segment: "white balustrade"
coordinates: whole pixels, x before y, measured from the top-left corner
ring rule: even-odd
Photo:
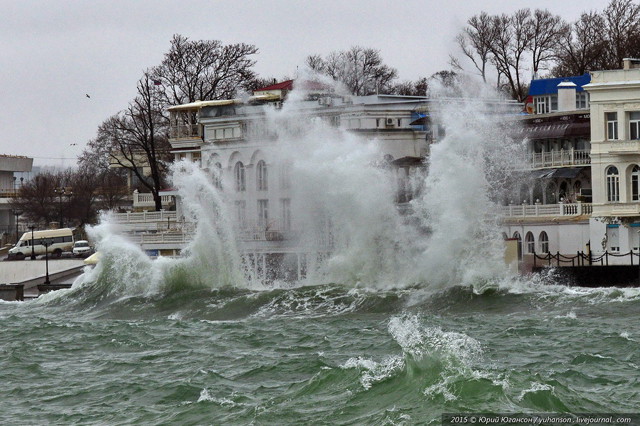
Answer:
[[[568,166],[587,165],[591,163],[590,152],[589,150],[579,150],[569,149],[571,150],[547,151],[549,152],[533,153],[531,156],[531,160],[532,168],[559,167]]]
[[[511,205],[502,207],[502,215],[507,218],[533,216],[533,217],[548,216],[575,216],[591,214],[593,210],[593,207],[591,203],[573,203],[569,204],[560,203],[556,204],[550,204],[546,205],[542,204],[528,205]]]
[[[155,207],[155,202],[151,193],[140,193],[134,190],[133,197],[133,207],[136,208],[151,207]],[[170,195],[161,196],[161,201],[163,206],[167,206],[173,202],[173,197]]]
[[[153,211],[151,212],[137,212],[117,213],[113,213],[111,216],[116,223],[128,223],[151,222],[177,222],[177,215],[175,211]]]

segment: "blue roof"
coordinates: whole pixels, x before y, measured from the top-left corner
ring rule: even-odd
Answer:
[[[563,82],[571,82],[577,85],[576,89],[577,93],[583,91],[582,86],[590,83],[591,77],[589,73],[579,76],[555,78],[532,80],[530,84],[529,93],[530,96],[535,96],[551,94],[557,94],[558,90],[557,86]]]

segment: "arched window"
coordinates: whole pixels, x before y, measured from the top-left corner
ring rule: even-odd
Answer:
[[[631,174],[631,192],[632,190],[631,199],[634,201],[640,201],[640,168],[638,165],[634,165]]]
[[[242,192],[246,190],[245,177],[245,167],[242,162],[238,161],[235,165],[234,169],[235,183],[235,188],[237,192]]]
[[[556,183],[550,182],[545,189],[545,201],[544,199],[545,204],[554,204],[558,202],[556,194],[557,188]]]
[[[221,163],[217,162],[214,164],[213,171],[213,179],[214,185],[219,189],[223,188],[222,187],[222,167]]]
[[[607,200],[610,202],[619,202],[619,173],[617,168],[613,166],[608,167],[606,172],[607,192]]]
[[[530,232],[528,232],[525,237],[526,248],[526,252],[529,253],[534,253],[535,247],[535,240],[533,234]]]
[[[559,196],[561,200],[567,202],[568,190],[568,183],[565,181],[564,181],[560,184],[559,191]]]
[[[267,167],[266,163],[261,159],[257,164],[256,174],[257,184],[257,191],[264,191],[268,190],[268,178]]]
[[[541,253],[548,253],[549,251],[549,241],[547,233],[544,231],[542,231],[539,236],[539,248]]]

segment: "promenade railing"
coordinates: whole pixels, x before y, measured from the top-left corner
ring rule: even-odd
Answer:
[[[547,253],[540,255],[533,251],[533,264],[534,268],[539,266],[558,267],[593,266],[610,266],[610,258],[616,258],[615,265],[640,265],[640,252],[629,251],[628,253],[624,253],[604,251],[602,254],[596,255],[590,252],[578,251],[575,256],[571,255],[556,253]],[[634,263],[634,258],[638,259]],[[539,264],[539,260],[543,262]]]

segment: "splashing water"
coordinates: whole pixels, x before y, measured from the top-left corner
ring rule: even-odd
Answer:
[[[483,285],[505,276],[495,200],[499,197],[506,170],[511,170],[518,146],[498,138],[495,130],[498,122],[504,122],[506,111],[497,109],[481,99],[434,102],[434,120],[447,130],[447,136],[432,146],[425,172],[412,178],[425,190],[411,202],[412,212],[408,217],[399,211],[395,201],[397,186],[393,171],[379,165],[384,153],[378,140],[365,141],[353,133],[329,125],[320,118],[309,118],[307,111],[298,109],[301,95],[292,95],[282,110],[265,110],[265,125],[278,136],[278,143],[269,147],[273,164],[289,163],[291,167],[291,211],[299,230],[298,251],[321,254],[325,260],[309,268],[303,284],[312,285],[330,282],[384,288],[420,285],[435,289],[453,285]],[[140,250],[114,234],[118,230],[107,221],[90,231],[104,257],[103,264],[85,278],[91,281],[102,275],[135,293],[163,291],[174,286],[263,288],[263,284],[246,272],[233,230],[239,228],[230,212],[230,201],[198,167],[188,162],[180,162],[173,166],[173,182],[180,194],[185,217],[198,225],[193,239],[180,259],[148,261]]]

